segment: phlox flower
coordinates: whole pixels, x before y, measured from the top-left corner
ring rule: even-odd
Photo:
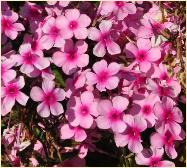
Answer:
[[[119,54],[121,51],[120,46],[116,43],[113,40],[112,34],[111,31],[112,25],[112,21],[108,20],[103,20],[99,25],[100,30],[96,29],[98,28],[92,27],[89,29],[89,33],[88,38],[94,41],[96,41],[98,42],[93,49],[93,54],[97,56],[98,57],[103,57],[106,53],[106,47],[108,52],[108,53],[112,55]]]
[[[29,161],[31,161],[32,166],[35,167],[39,165],[39,163],[37,159],[33,157],[29,158]]]
[[[16,63],[14,60],[9,58],[10,59],[6,58],[3,60],[2,59],[1,68],[1,78],[4,84],[5,83],[6,83],[14,79],[15,79],[16,75],[16,71],[12,69],[11,69]]]
[[[15,104],[16,101],[20,104],[24,106],[26,106],[27,100],[28,102],[29,97],[22,92],[20,90],[24,87],[25,83],[23,76],[21,76],[17,78],[7,83],[6,82],[2,88],[1,86],[1,90],[2,106],[2,116],[4,116],[9,113],[12,109],[12,108]]]
[[[50,113],[50,112],[55,116],[57,116],[63,113],[64,111],[63,107],[59,101],[63,101],[65,98],[65,94],[64,90],[59,88],[55,88],[55,84],[54,81],[48,80],[49,79],[44,79],[42,85],[42,89],[36,86],[31,89],[30,95],[33,100],[37,102],[42,102],[38,105],[37,110],[38,114],[42,117],[47,118],[45,117],[49,117]]]
[[[59,3],[59,6],[63,7],[67,7],[69,5],[70,1],[47,1],[47,4],[50,5],[54,5],[58,3]]]
[[[142,151],[143,149],[143,147],[141,143],[141,132],[142,132],[147,128],[147,124],[145,120],[139,116],[133,116],[128,114],[123,116],[123,120],[124,120],[127,126],[127,127],[123,133],[119,133],[115,134],[115,138],[114,136],[115,142],[117,147],[123,147],[127,145],[128,143],[128,148],[131,152],[136,153],[138,153]]]
[[[112,16],[113,16],[118,20],[122,20],[129,14],[135,14],[136,12],[136,6],[132,3],[130,3],[122,1],[118,1],[110,2],[105,1],[103,2],[102,3],[100,14],[103,15],[107,15],[107,16],[112,14]]]
[[[72,138],[77,142],[81,142],[85,140],[87,136],[87,135],[83,128],[79,127],[72,127],[72,126],[68,124],[64,124],[60,129],[60,138],[64,140],[66,139],[70,139]]]
[[[139,65],[140,69],[140,71],[144,72],[148,72],[149,71],[151,67],[151,63],[156,61],[160,59],[161,55],[161,52],[159,48],[157,47],[151,47],[151,43],[150,40],[146,39],[141,39],[141,38],[137,40],[137,46],[135,45],[131,42],[127,43],[124,50],[125,50],[125,52],[129,58],[135,58],[135,62]]]
[[[149,127],[153,127],[155,125],[157,117],[155,115],[153,111],[154,104],[160,100],[159,96],[152,93],[151,93],[145,97],[141,97],[137,99],[135,99],[139,96],[135,95],[134,97],[136,98],[133,100],[134,106],[133,104],[131,111],[130,109],[130,113],[134,115],[138,115],[143,118],[147,121],[147,126]]]
[[[175,135],[171,133],[171,132],[167,130],[166,132],[161,134],[159,133],[153,133],[150,138],[151,144],[154,147],[158,148],[162,148],[164,145],[166,153],[171,159],[175,159],[178,155],[175,149],[175,141],[178,141],[183,140],[184,137],[181,137],[184,135],[178,134],[180,135]]]
[[[23,25],[23,24],[15,22],[18,20],[18,14],[13,11],[9,10],[5,10],[7,11],[4,11],[1,17],[1,24],[2,28],[1,26],[2,33],[3,33],[12,40],[15,40],[18,34],[18,31],[24,31],[25,29]]]
[[[144,165],[152,167],[175,167],[175,164],[173,162],[166,160],[162,160],[162,157],[164,153],[164,149],[162,148],[155,148],[151,146],[150,149],[145,149],[140,153],[138,153],[135,157],[136,163],[139,165]]]
[[[21,72],[26,74],[28,75],[33,71],[36,69],[37,69],[41,70],[46,68],[49,67],[50,63],[48,59],[44,57],[38,55],[38,52],[33,52],[32,47],[31,49],[31,44],[27,43],[26,44],[22,44],[19,49],[19,55],[12,55],[12,59],[13,59],[18,63],[15,65],[20,66],[21,64],[20,70]],[[40,55],[40,52],[39,53]]]
[[[56,18],[52,17],[49,17],[45,22],[42,28],[42,30],[44,34],[41,38],[41,42],[44,49],[48,50],[52,48],[53,47],[58,47],[60,48],[64,43],[65,42],[64,39],[68,39],[71,38],[71,34],[67,32],[64,28],[64,25],[62,21],[61,20],[61,16],[60,16]]]
[[[4,129],[2,137],[2,144],[4,144],[6,146],[10,145],[12,143],[16,140],[17,130],[17,129],[14,125],[13,127],[5,129]]]
[[[97,126],[101,129],[107,129],[111,128],[114,132],[119,132],[119,133],[123,132],[126,128],[127,127],[125,123],[122,119],[124,114],[123,111],[128,108],[127,107],[129,103],[128,99],[124,97],[120,96],[115,96],[111,101],[109,100],[100,100],[99,104],[98,105],[98,109],[99,115],[97,119],[96,118]]]
[[[87,72],[86,76],[88,85],[92,85],[96,84],[96,88],[100,91],[106,91],[106,88],[110,90],[114,89],[118,86],[119,80],[120,79],[116,76],[115,75],[119,72],[120,68],[121,65],[117,63],[113,62],[108,65],[107,66],[107,62],[104,60],[103,60],[96,62],[92,67],[95,73],[91,72]]]
[[[84,53],[86,52],[88,48],[88,44],[84,41],[81,40],[77,41],[75,45],[74,44],[72,39],[68,39],[70,40],[66,40],[65,44],[61,47],[61,51],[58,51],[54,53],[52,58],[55,65],[59,66],[57,67],[62,67],[63,72],[68,75],[72,74],[78,67],[81,68],[87,66],[89,62],[89,55]]]
[[[173,134],[179,135],[181,131],[181,126],[177,123],[182,123],[183,121],[183,117],[182,113],[178,107],[175,107],[176,104],[171,98],[167,97],[163,97],[161,103],[160,101],[155,104],[154,109],[154,113],[157,118],[158,118],[156,123],[155,126],[155,130],[156,128],[157,132],[162,133],[168,130]]]
[[[91,19],[85,14],[80,14],[79,10],[77,9],[66,9],[65,12],[64,17],[62,14],[59,18],[60,21],[63,26],[64,24],[65,31],[66,29],[65,33],[69,35],[69,38],[72,38],[74,35],[76,39],[86,39],[87,35],[88,37],[88,32],[87,28],[90,24],[91,23]]]
[[[71,97],[67,105],[66,117],[70,124],[75,127],[80,126],[87,129],[91,127],[94,121],[94,117],[96,117],[98,116],[97,107],[97,101],[94,97],[93,93],[89,91],[86,91],[82,93],[81,92],[80,97],[74,96]]]

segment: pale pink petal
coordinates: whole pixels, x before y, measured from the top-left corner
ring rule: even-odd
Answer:
[[[93,123],[93,117],[90,115],[83,117],[80,118],[80,126],[87,129],[90,128]]]
[[[88,148],[87,145],[82,145],[80,149],[78,157],[79,156],[81,158],[85,158],[88,152]]]
[[[41,37],[40,41],[41,43],[43,48],[47,50],[48,50],[53,47],[55,41],[48,35],[45,35]]]
[[[104,33],[110,31],[110,30],[112,26],[112,22],[109,20],[104,20],[99,24],[99,28],[103,34]]]
[[[87,51],[88,47],[88,45],[85,41],[81,40],[80,40],[76,42],[75,47],[75,48],[79,54],[83,54]]]
[[[174,163],[170,161],[164,160],[165,161],[160,161],[160,166],[163,167],[175,167],[175,164]]]
[[[118,86],[119,80],[119,78],[114,76],[113,76],[109,78],[106,84],[106,88],[110,90],[114,89]]]
[[[112,105],[111,101],[107,100],[100,100],[98,104],[98,111],[100,115],[105,115],[110,112],[111,109],[113,108]]]
[[[51,112],[54,116],[58,116],[63,113],[64,113],[64,110],[62,104],[61,104],[58,102],[54,103],[56,104],[50,105],[50,108]]]
[[[136,54],[137,56],[138,49],[133,43],[129,42],[130,43],[127,43],[124,49],[124,53],[125,52],[127,57],[130,58],[135,58]]]
[[[26,44],[22,44],[19,49],[19,52],[21,55],[30,51],[31,51],[31,44],[29,43],[24,43]]]
[[[128,14],[135,14],[137,10],[136,11],[136,6],[132,3],[125,3],[124,8],[127,10]]]
[[[123,112],[127,107],[129,103],[128,99],[124,97],[120,96],[116,96],[112,99],[113,107],[121,112]]]
[[[98,57],[103,57],[106,53],[106,49],[104,44],[100,42],[98,43],[97,43],[93,49],[93,54],[97,56]]]
[[[79,28],[75,30],[74,33],[76,39],[86,39],[87,35],[88,37],[88,32],[87,28]]]
[[[55,85],[54,81],[48,80],[49,79],[44,79],[42,84],[42,88],[45,93],[47,93],[53,90],[55,86]]]
[[[164,143],[163,138],[159,133],[153,133],[150,138],[151,146],[158,148],[159,148],[163,147]]]
[[[118,121],[116,121],[111,123],[111,127],[114,132],[121,133],[125,130],[127,126],[126,125],[124,121],[120,120]]]
[[[183,116],[183,115],[181,111],[178,107],[174,107],[173,110],[174,120],[179,123],[182,123],[184,119]]]
[[[140,153],[143,149],[143,147],[140,141],[138,140],[133,140],[131,139],[128,144],[128,148],[131,152],[136,153]]]
[[[97,103],[96,101],[92,103],[90,109],[90,111],[91,109],[90,114],[93,114],[91,115],[97,117],[99,114],[97,107],[98,107],[98,101]]]
[[[153,36],[153,30],[151,28],[143,26],[141,26],[138,30],[138,37],[141,38],[149,38]]]
[[[20,67],[20,71],[23,73],[27,74],[31,73],[34,69],[33,65],[28,64],[24,64]]]
[[[93,66],[93,68],[94,72],[98,74],[99,73],[106,69],[107,69],[107,62],[104,60],[100,60],[102,61],[96,62]]]
[[[107,50],[109,54],[114,55],[122,53],[121,52],[120,46],[116,43],[112,41],[108,43],[107,43],[106,47],[107,45]]]
[[[69,21],[76,20],[80,17],[80,13],[78,9],[66,9],[65,12],[65,16]]]
[[[161,102],[157,102],[154,106],[154,113],[155,115],[158,119],[162,119],[162,116],[164,112],[163,110],[164,110],[162,105]]]
[[[5,33],[5,35],[11,39],[11,40],[15,40],[18,34],[18,32],[14,30],[7,30],[6,28]]]
[[[89,85],[92,85],[96,83],[96,74],[92,72],[87,72],[86,75],[86,79],[87,79],[86,83]]]
[[[129,139],[128,135],[120,134],[115,134],[114,139],[117,147],[123,147],[127,145],[129,141]]]
[[[50,31],[51,27],[55,25],[55,18],[54,17],[50,17],[50,19],[49,17],[43,26],[42,29],[44,33],[48,34]]]
[[[108,70],[110,74],[110,75],[114,75],[118,73],[121,67],[121,65],[117,63],[113,62],[108,65]]]
[[[22,89],[25,85],[25,81],[23,76],[19,76],[16,80],[15,82],[19,89]]]
[[[114,2],[103,1],[102,4],[101,10],[100,13],[102,15],[107,15],[112,12],[115,7],[115,6]]]
[[[54,47],[60,48],[64,45],[65,41],[61,36],[57,36],[59,37],[56,37],[54,45]]]
[[[32,88],[30,94],[30,96],[33,100],[39,102],[37,101],[42,101],[43,99],[44,93],[42,89],[36,86]]]
[[[54,93],[56,97],[57,101],[61,101],[65,99],[65,91],[63,89],[57,88],[54,90]]]
[[[61,67],[64,63],[66,60],[65,54],[59,51],[58,51],[54,53],[52,58],[55,65],[59,67]]]
[[[21,92],[20,91],[16,98],[17,102],[22,105],[25,106],[26,106],[26,104],[29,98],[28,96]]]
[[[99,41],[99,39],[101,35],[100,31],[96,28],[95,27],[91,27],[90,29],[89,27],[89,31],[88,38],[94,41]]]
[[[86,132],[82,129],[78,128],[80,129],[77,129],[75,132],[75,136],[74,134],[75,141],[80,142],[84,141],[87,137],[87,136]]]
[[[174,134],[179,135],[181,131],[181,127],[177,122],[171,121],[169,124],[169,130]]]
[[[12,110],[13,105],[14,107],[15,102],[15,98],[5,97],[3,100],[2,106],[2,110],[3,108],[6,113],[5,115]]]
[[[24,31],[25,30],[24,26],[20,23],[14,23],[14,25],[13,25],[16,31]]]
[[[150,62],[154,62],[160,59],[161,57],[161,52],[159,48],[151,48],[147,53],[148,59]]]
[[[89,55],[87,54],[83,54],[79,56],[81,57],[78,58],[77,66],[80,67],[84,67],[88,65],[89,61]]]
[[[134,118],[134,122],[135,126],[139,129],[140,132],[143,132],[147,127],[147,122],[145,121],[146,120],[138,116],[135,116]]]
[[[82,104],[92,104],[93,100],[94,102],[94,97],[93,93],[89,91],[86,91],[82,93],[80,97],[81,99]]]
[[[50,110],[48,106],[44,103],[40,103],[37,107],[37,111],[40,116],[46,118],[47,116],[48,118],[50,114]]]
[[[105,118],[106,117],[100,116],[98,117],[97,117],[96,121],[98,128],[103,129],[109,129],[110,127],[110,121]]]
[[[163,97],[162,102],[163,106],[167,109],[171,109],[169,110],[173,109],[173,107],[175,104],[175,102],[173,101],[174,100],[169,97]]]
[[[46,58],[42,57],[38,57],[36,62],[34,64],[36,67],[37,68],[40,70],[42,70],[50,66],[50,61]]]
[[[68,26],[68,22],[67,18],[63,15],[61,15],[57,17],[56,20],[56,24],[57,28],[61,29],[67,27]]]
[[[60,138],[63,139],[69,139],[73,137],[75,133],[75,129],[71,128],[68,124],[63,125],[60,129]]]
[[[149,39],[139,38],[137,41],[137,45],[139,50],[149,51],[151,48],[151,41]]]
[[[3,81],[6,83],[12,80],[16,77],[16,71],[15,70],[11,70],[11,69],[7,71],[5,77],[3,77]]]
[[[125,123],[126,123],[130,126],[134,126],[134,117],[132,115],[126,114],[123,116],[123,121],[125,121]]]
[[[146,61],[142,62],[139,63],[140,69],[142,72],[148,72],[149,71],[151,67],[151,63]]]
[[[165,148],[166,153],[171,159],[175,159],[178,155],[174,147],[174,145],[170,146],[166,145]]]
[[[81,14],[77,21],[78,21],[80,27],[88,27],[90,25],[91,21],[90,17],[86,16],[88,15],[82,14]]]
[[[135,156],[135,160],[138,165],[149,165],[150,158],[149,160],[149,158],[144,156],[145,154],[144,153],[144,149],[143,151],[139,153]]]

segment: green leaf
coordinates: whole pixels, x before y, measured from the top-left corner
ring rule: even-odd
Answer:
[[[58,84],[60,84],[60,86],[64,88],[65,87],[65,83],[63,78],[62,77],[61,73],[56,69],[54,69],[52,70],[55,76],[55,79]]]

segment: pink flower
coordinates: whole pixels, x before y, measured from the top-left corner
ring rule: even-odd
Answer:
[[[127,145],[128,143],[128,148],[131,152],[136,153],[138,153],[142,151],[143,149],[143,147],[141,143],[141,137],[140,133],[144,131],[147,127],[146,121],[142,118],[139,116],[134,116],[127,114],[128,115],[124,115],[123,119],[125,122],[127,126],[127,127],[123,133],[121,134],[115,134],[115,138],[114,136],[115,142],[117,147],[123,147]]]
[[[15,79],[16,75],[16,71],[12,69],[11,68],[17,63],[12,59],[6,59],[6,58],[2,61],[1,66],[1,77],[4,83],[6,83],[14,79]]]
[[[84,91],[86,92],[81,93],[80,97],[75,96],[70,98],[70,99],[67,106],[66,117],[70,124],[75,127],[80,126],[87,129],[91,127],[94,121],[94,117],[96,117],[98,116],[97,107],[97,100],[94,99],[94,97],[93,93],[89,91]]]
[[[68,39],[71,38],[71,34],[67,32],[64,28],[64,25],[60,18],[63,16],[60,16],[55,19],[54,17],[49,17],[45,22],[42,28],[42,30],[44,34],[41,38],[41,42],[44,49],[48,50],[52,48],[53,47],[58,47],[60,48],[65,43],[64,39]]]
[[[72,38],[73,36],[74,35],[76,39],[86,39],[87,35],[88,37],[88,32],[87,28],[90,24],[91,23],[91,19],[85,14],[80,14],[79,10],[77,9],[66,9],[65,12],[65,16],[61,15],[59,18],[61,25],[64,25],[65,31],[66,29],[65,34],[66,32],[69,36],[69,38]]]
[[[137,46],[136,46],[131,42],[127,43],[125,49],[125,51],[128,57],[131,58],[135,58],[135,61],[138,65],[139,63],[140,70],[143,72],[147,72],[149,71],[151,67],[151,63],[156,61],[160,59],[161,58],[161,54],[160,49],[156,47],[153,48],[152,49],[150,40],[146,39],[141,39],[141,38],[137,40]]]
[[[154,104],[158,101],[160,100],[158,96],[159,95],[156,95],[152,93],[146,96],[147,97],[138,98],[138,96],[137,95],[133,96],[135,97],[135,100],[133,100],[133,103],[135,103],[130,111],[130,113],[134,115],[138,115],[143,118],[147,121],[147,126],[149,127],[153,127],[155,125],[157,117],[155,115],[153,111]]]
[[[13,127],[5,129],[3,132],[2,139],[2,144],[4,144],[6,146],[10,145],[12,143],[16,140],[17,130],[17,129],[14,125]]]
[[[34,146],[33,150],[37,152],[43,157],[45,155],[44,148],[42,144],[38,139],[34,145]]]
[[[183,140],[184,136],[183,138],[182,135],[178,134],[180,135],[175,135],[171,133],[171,132],[167,130],[166,132],[162,134],[158,133],[153,133],[150,138],[151,144],[153,147],[160,148],[164,146],[165,146],[165,150],[167,155],[172,159],[175,159],[178,155],[175,149],[175,141],[178,141]]]
[[[142,151],[143,152],[137,154],[135,158],[137,164],[140,165],[144,165],[152,167],[175,167],[175,164],[173,162],[165,160],[161,160],[164,153],[164,149],[162,148],[153,148],[151,145],[150,149],[146,149]]]
[[[31,161],[33,167],[35,167],[39,165],[38,159],[37,161],[34,157],[32,157],[28,159]]]
[[[16,60],[17,64],[17,66],[21,65],[20,70],[21,72],[26,74],[28,75],[33,71],[36,69],[42,70],[43,69],[47,68],[50,64],[49,60],[47,58],[39,56],[37,52],[33,52],[32,47],[31,49],[31,44],[27,43],[26,44],[22,44],[19,49],[19,51],[20,55],[12,55],[12,59]]]
[[[94,41],[96,41],[98,42],[93,49],[93,54],[99,57],[103,57],[106,53],[106,47],[109,54],[114,55],[119,54],[121,51],[120,46],[116,43],[113,40],[111,32],[112,25],[112,21],[108,20],[103,20],[99,25],[99,31],[97,28],[93,27],[92,26],[89,30],[89,34],[88,38]]]
[[[20,91],[24,86],[25,84],[23,76],[18,77],[18,78],[7,83],[5,83],[5,86],[1,87],[1,98],[3,98],[2,103],[2,116],[4,116],[9,113],[12,109],[13,105],[14,106],[16,100],[19,104],[25,106],[29,98],[29,97],[22,92]]]
[[[135,14],[136,12],[136,7],[133,3],[129,3],[121,1],[109,2],[105,1],[107,2],[102,2],[101,11],[101,15],[110,15],[114,16],[117,20],[122,20],[129,14]]]
[[[58,3],[60,3],[58,4],[62,7],[67,7],[69,5],[70,1],[47,1],[47,4],[50,5],[54,5]]]
[[[127,107],[129,103],[128,99],[124,98],[126,97],[119,96],[115,96],[111,101],[109,100],[101,100],[98,105],[98,107],[99,117],[96,119],[97,125],[100,129],[107,129],[111,128],[114,132],[119,132],[119,133],[123,132],[126,128],[126,124],[125,123],[122,119],[124,114],[123,111],[128,108]]]
[[[42,117],[47,118],[45,117],[49,117],[50,113],[50,112],[55,116],[57,116],[63,113],[64,111],[63,106],[58,102],[64,100],[65,96],[65,94],[64,90],[59,88],[55,88],[55,82],[50,80],[44,79],[42,85],[42,89],[36,86],[31,89],[30,95],[33,100],[37,102],[42,102],[38,105],[37,110],[38,114]]]
[[[4,11],[2,16],[1,19],[2,33],[3,33],[12,40],[16,39],[17,35],[18,35],[18,31],[23,31],[25,30],[24,26],[20,23],[16,23],[16,22],[18,19],[18,14],[13,11],[9,11],[7,10],[5,11]]]
[[[154,112],[157,118],[158,118],[155,126],[156,130],[160,133],[162,133],[168,130],[172,133],[178,135],[179,135],[181,131],[181,126],[177,123],[182,123],[183,121],[183,117],[182,113],[178,107],[175,107],[175,103],[171,98],[167,97],[163,97],[162,100],[162,102],[157,102],[154,107]]]
[[[110,90],[114,89],[118,86],[119,80],[120,79],[116,76],[115,75],[119,72],[120,68],[120,64],[113,62],[108,65],[107,66],[107,62],[104,60],[100,60],[102,61],[97,62],[93,65],[93,69],[95,73],[91,72],[87,72],[86,76],[88,85],[92,85],[96,84],[96,88],[100,91],[106,91],[106,88]]]
[[[60,138],[64,140],[66,139],[70,139],[72,138],[77,142],[81,142],[85,140],[87,136],[86,132],[80,127],[72,127],[72,126],[68,124],[64,124],[60,129]]]
[[[73,40],[71,39],[68,40],[67,39],[64,46],[62,46],[61,51],[58,51],[53,54],[53,58],[54,64],[58,66],[58,67],[62,67],[63,72],[68,75],[72,74],[78,67],[81,68],[87,66],[89,62],[89,55],[84,53],[87,51],[88,45],[87,43],[81,40],[77,41],[75,45],[73,44]]]

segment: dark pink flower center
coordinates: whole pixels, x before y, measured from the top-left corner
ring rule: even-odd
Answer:
[[[152,167],[156,167],[160,166],[160,158],[158,157],[152,157],[150,160],[150,164],[148,164]]]
[[[144,105],[142,108],[142,109],[143,114],[147,114],[147,115],[151,113],[152,111],[152,109],[150,105]]]
[[[52,35],[53,38],[55,38],[59,35],[60,31],[61,30],[56,27],[56,26],[52,26],[50,30],[49,34]]]
[[[120,1],[116,1],[115,4],[118,8],[121,8],[125,5],[124,2]]]
[[[166,72],[162,72],[164,73],[161,73],[160,78],[162,80],[167,80],[168,78],[168,76]]]
[[[4,65],[2,63],[1,68],[1,75],[3,76],[6,71],[6,69]]]
[[[89,107],[86,105],[81,105],[79,110],[81,115],[85,116],[90,113],[89,111]]]
[[[37,58],[36,55],[35,55],[30,52],[28,52],[24,54],[23,59],[25,64],[31,64],[31,65],[35,63]]]
[[[12,29],[13,27],[13,22],[12,24],[11,20],[3,18],[2,18],[1,22],[2,24],[2,28],[5,29]]]
[[[71,21],[69,24],[69,28],[72,30],[74,30],[78,28],[78,22],[76,21]]]
[[[100,83],[104,83],[108,80],[109,76],[109,75],[108,71],[103,70],[102,72],[101,70],[101,72],[97,74],[97,78]]]
[[[38,46],[38,42],[37,41],[33,41],[31,45],[32,50],[36,51],[34,50],[36,50]]]
[[[171,110],[169,109],[165,109],[165,112],[163,116],[164,117],[164,121],[167,122],[173,121],[173,114]]]
[[[72,61],[70,62],[77,60],[77,59],[79,55],[75,52],[71,52],[67,54],[67,57],[68,61]]]
[[[106,45],[107,44],[111,42],[110,35],[110,33],[108,32],[106,32],[102,34],[100,38],[100,41],[104,44]]]
[[[113,109],[110,113],[109,117],[111,121],[116,122],[114,121],[119,121],[121,118],[121,112],[117,111],[119,110]]]
[[[46,94],[45,94],[43,99],[46,104],[49,105],[53,105],[56,101],[57,103],[57,99],[56,96],[53,92],[52,90],[51,92],[50,92]]]
[[[142,62],[147,60],[147,52],[143,50],[139,50],[141,51],[138,51],[137,56],[138,57],[136,57],[139,62]]]
[[[18,95],[19,89],[15,84],[12,83],[10,84],[6,87],[6,91],[5,91],[7,96],[12,97],[16,97]],[[7,103],[8,103],[8,102],[7,101]]]
[[[127,132],[131,139],[138,139],[140,136],[140,132],[138,128],[134,127],[130,127]]]

